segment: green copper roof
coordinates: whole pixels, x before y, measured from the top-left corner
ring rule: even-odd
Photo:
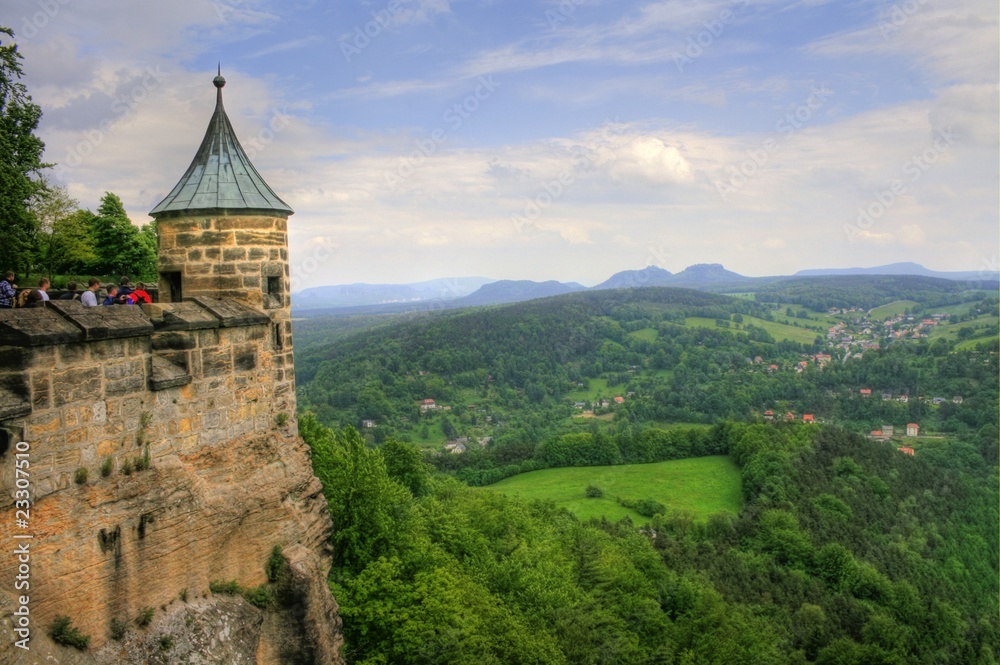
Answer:
[[[225,80],[220,74],[212,81],[217,89],[217,105],[203,140],[190,166],[173,189],[150,213],[152,217],[190,213],[241,213],[254,212],[289,215],[294,211],[274,193],[253,166],[238,140],[223,107],[222,92]]]

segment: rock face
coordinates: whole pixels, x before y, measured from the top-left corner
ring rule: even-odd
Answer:
[[[240,301],[198,300],[136,307],[84,308],[71,300],[32,310],[0,310],[0,435],[0,612],[2,616],[0,663],[75,662],[85,654],[50,644],[44,632],[57,615],[66,615],[92,641],[88,657],[99,663],[190,662],[278,662],[269,646],[284,622],[305,637],[312,662],[339,663],[339,618],[325,579],[331,563],[328,544],[331,527],[320,483],[312,473],[308,447],[296,433],[294,381],[288,348],[276,345],[272,319]],[[224,656],[181,656],[185,644],[201,644],[190,631],[173,631],[166,620],[156,639],[167,635],[178,650],[171,659],[158,661],[150,653],[106,648],[113,620],[131,622],[146,608],[173,616],[183,607],[215,639]],[[274,546],[282,546],[297,580],[299,609],[280,620],[238,599],[216,599],[212,610],[179,598],[210,600],[209,583],[219,579],[250,587],[266,583],[265,565]],[[7,639],[21,594],[29,598],[31,651],[24,652]],[[29,576],[18,586],[22,563],[11,552],[22,544],[29,549]],[[43,647],[64,654],[53,661],[39,660]],[[27,495],[32,505],[16,503]]]

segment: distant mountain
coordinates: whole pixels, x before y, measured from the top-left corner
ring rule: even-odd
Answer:
[[[597,290],[651,286],[661,286],[669,284],[669,279],[673,276],[671,272],[656,266],[649,266],[640,270],[627,270],[616,273],[607,280],[591,288]]]
[[[484,285],[470,295],[448,304],[457,307],[472,306],[518,302],[587,290],[584,286],[577,283],[563,283],[552,280],[541,282],[537,282],[529,280],[502,280]]]
[[[453,300],[464,297],[474,292],[482,286],[495,280],[483,277],[459,277],[438,279],[408,284],[374,284],[360,283],[307,288],[292,295],[292,301],[294,309],[304,309],[350,307],[431,301],[442,301]]]
[[[694,288],[721,283],[733,283],[749,281],[753,279],[725,269],[721,264],[695,264],[678,273],[673,275],[666,285],[690,287]]]
[[[964,281],[968,280],[981,281],[990,281],[1000,279],[1000,274],[996,271],[961,271],[945,272],[930,270],[917,263],[909,262],[901,262],[886,265],[867,268],[825,269],[810,269],[797,272],[794,276],[867,275],[914,275]]]

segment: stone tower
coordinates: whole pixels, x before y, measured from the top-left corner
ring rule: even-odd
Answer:
[[[156,221],[159,239],[158,258],[160,302],[178,302],[200,296],[224,300],[237,300],[267,312],[272,321],[272,340],[275,353],[285,356],[285,366],[291,371],[292,362],[287,221],[293,210],[276,195],[253,166],[237,138],[223,105],[222,90],[226,83],[220,72],[212,81],[217,90],[216,107],[201,144],[187,170],[169,194],[149,213]]]

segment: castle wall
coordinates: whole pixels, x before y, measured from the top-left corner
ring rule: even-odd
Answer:
[[[7,433],[7,447],[0,459],[0,542],[15,543],[14,535],[31,535],[30,605],[34,630],[39,635],[57,614],[68,614],[96,647],[106,640],[111,619],[131,620],[145,607],[157,608],[177,601],[182,592],[192,598],[206,594],[211,580],[236,580],[247,587],[265,582],[264,565],[273,547],[301,545],[317,557],[317,570],[329,570],[328,536],[331,527],[319,481],[313,476],[307,447],[297,434],[290,343],[282,340],[279,321],[241,302],[203,297],[181,303],[87,308],[74,301],[53,301],[44,309],[0,310],[0,428]],[[15,444],[26,441],[34,504],[26,528],[17,526],[14,501],[17,484]],[[13,594],[18,560],[0,555],[0,590]],[[78,483],[81,468],[88,478]]]

